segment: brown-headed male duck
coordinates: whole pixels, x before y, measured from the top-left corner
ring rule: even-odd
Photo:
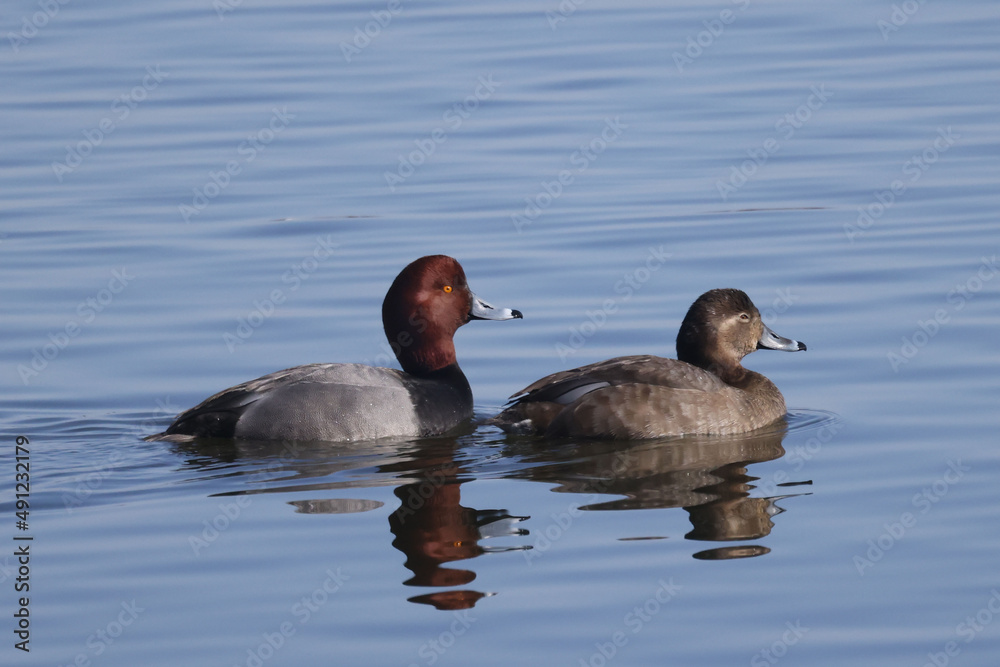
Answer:
[[[419,258],[403,269],[390,286],[382,305],[383,328],[403,371],[354,363],[316,363],[282,370],[224,390],[178,416],[168,429],[152,439],[189,440],[197,436],[261,440],[330,441],[355,441],[391,437],[418,437],[444,434],[472,418],[473,398],[469,383],[457,363],[453,338],[457,329],[471,320],[504,320],[522,318],[521,311],[491,306],[470,291],[462,266],[452,257],[437,255]]]
[[[714,289],[700,296],[691,306],[682,322],[676,343],[678,360],[647,355],[619,357],[550,375],[539,380],[512,396],[512,402],[490,422],[512,433],[616,439],[643,439],[693,434],[739,434],[768,425],[786,414],[785,398],[767,377],[744,368],[740,360],[755,349],[806,350],[806,344],[778,336],[762,322],[759,311],[744,292],[734,289]]]

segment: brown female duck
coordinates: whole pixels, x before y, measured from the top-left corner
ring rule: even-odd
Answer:
[[[648,355],[619,357],[546,376],[513,395],[511,404],[490,422],[514,433],[618,439],[641,439],[692,434],[738,434],[765,426],[786,415],[786,404],[780,391],[767,377],[743,367],[740,360],[756,348],[790,351],[806,350],[806,344],[778,336],[763,323],[759,312],[745,292],[734,289],[714,289],[702,295],[692,304],[680,327],[676,343],[678,360]]]

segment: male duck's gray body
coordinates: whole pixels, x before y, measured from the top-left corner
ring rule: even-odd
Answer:
[[[420,437],[447,433],[472,417],[474,403],[470,386],[457,362],[453,340],[456,329],[474,319],[502,320],[522,317],[520,311],[494,308],[471,292],[461,266],[452,258],[438,255],[420,258],[403,269],[387,292],[382,309],[384,331],[404,370],[373,367],[361,364],[315,363],[276,372],[224,390],[178,416],[168,429],[154,439],[187,440],[196,437],[238,438],[260,440],[296,440],[355,441],[391,437]]]

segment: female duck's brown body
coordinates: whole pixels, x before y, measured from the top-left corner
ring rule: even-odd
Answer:
[[[775,385],[763,375],[743,368],[740,360],[755,349],[806,350],[803,343],[778,336],[762,323],[759,312],[745,293],[736,289],[716,289],[702,295],[690,308],[682,324],[677,339],[678,360],[647,355],[620,357],[549,375],[513,395],[511,404],[491,422],[510,432],[617,439],[641,439],[689,434],[734,434],[750,431],[774,422],[786,413],[785,399]]]

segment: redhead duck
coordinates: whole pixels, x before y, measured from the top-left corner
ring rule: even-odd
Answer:
[[[758,310],[744,292],[734,289],[716,289],[703,294],[693,303],[682,322],[676,343],[678,360],[647,355],[620,357],[557,373],[542,378],[511,397],[512,402],[490,422],[509,432],[553,436],[572,436],[612,439],[641,439],[693,434],[737,434],[760,428],[781,418],[786,412],[785,400],[775,385],[763,375],[746,369],[740,363],[743,357],[756,349],[795,351],[807,349],[803,343],[778,336],[763,323]]]
[[[403,269],[391,285],[382,304],[383,328],[403,371],[354,363],[316,363],[282,370],[224,390],[178,416],[168,429],[152,439],[181,441],[200,436],[262,440],[296,440],[355,441],[389,437],[432,436],[448,432],[473,416],[473,399],[470,386],[457,362],[453,340],[456,329],[472,320],[505,320],[523,317],[520,311],[494,307],[477,297],[469,288],[462,266],[452,257],[437,255],[419,258]]]

